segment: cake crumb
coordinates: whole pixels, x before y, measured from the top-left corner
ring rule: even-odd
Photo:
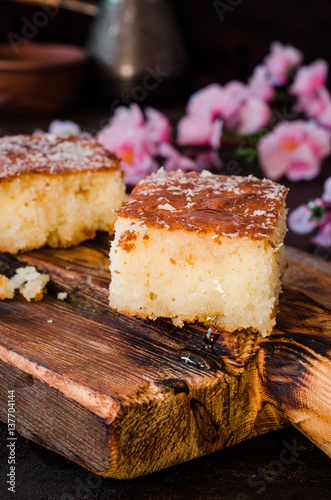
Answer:
[[[57,299],[62,301],[66,300],[68,296],[67,292],[63,291],[65,292],[59,292],[57,295]]]
[[[38,301],[42,300],[44,293],[44,289],[50,278],[49,275],[43,274],[37,271],[34,266],[28,266],[24,267],[21,267],[16,270],[16,274],[10,279],[11,283],[14,288],[19,290],[26,300],[30,302],[32,300]]]
[[[11,299],[13,298],[15,293],[15,289],[12,283],[9,278],[1,274],[0,275],[0,300]]]

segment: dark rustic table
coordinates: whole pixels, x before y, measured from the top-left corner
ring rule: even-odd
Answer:
[[[6,443],[8,434],[7,425],[0,422],[0,499],[15,498],[22,500],[100,500],[153,499],[164,500],[197,499],[246,500],[253,499],[326,500],[331,497],[331,461],[327,456],[294,429],[287,429],[256,438],[231,448],[140,478],[123,481],[99,477],[65,458],[34,443],[17,434],[16,459],[16,493],[7,492],[8,454]],[[331,160],[325,163],[320,177],[309,182],[290,183],[283,180],[290,189],[287,206],[291,209],[321,194],[324,180],[331,175]],[[86,107],[81,105],[61,117],[78,122],[84,130],[94,132],[104,125],[110,114],[109,106]],[[37,128],[47,129],[50,119],[0,119],[0,128],[9,133],[30,133]],[[331,256],[331,249],[316,248],[309,243],[309,237],[296,235],[289,231],[286,238],[287,244],[307,251],[329,260]],[[238,161],[242,175],[259,173],[257,166],[248,166],[233,156],[233,150],[227,146],[221,149],[221,157],[225,165],[231,160]],[[172,120],[178,118],[183,110],[182,105],[164,109]]]
[[[0,499],[16,498],[20,500],[184,500],[192,499],[216,500],[247,500],[251,499],[286,500],[326,500],[330,499],[331,483],[330,475],[331,469],[330,459],[294,429],[284,430],[250,440],[233,447],[150,475],[123,481],[97,476],[72,462],[20,436],[17,442],[16,494],[6,493],[7,451],[5,447],[7,434],[6,425],[0,424]],[[289,463],[283,464],[281,460],[285,449],[291,450],[286,457]]]

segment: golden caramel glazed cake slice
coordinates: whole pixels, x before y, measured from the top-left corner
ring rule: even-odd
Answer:
[[[138,183],[126,202],[118,212],[118,218],[115,224],[115,238],[110,251],[111,267],[110,306],[125,314],[154,319],[161,317],[171,318],[175,325],[197,321],[230,331],[250,328],[265,335],[270,333],[275,323],[276,307],[280,290],[284,256],[283,240],[286,230],[286,210],[285,206],[286,188],[269,180],[260,180],[254,177],[218,176],[205,171],[200,174],[195,172],[185,174],[180,171],[166,172],[162,169]]]
[[[0,251],[14,253],[48,245],[52,247],[67,247],[78,244],[84,240],[94,237],[97,230],[111,231],[116,217],[115,210],[119,208],[125,199],[125,189],[119,167],[119,160],[103,148],[97,141],[79,137],[43,134],[30,136],[9,136],[0,139]]]

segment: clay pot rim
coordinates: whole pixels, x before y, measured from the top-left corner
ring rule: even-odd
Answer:
[[[58,69],[62,67],[72,66],[86,62],[88,55],[87,51],[78,46],[72,45],[52,43],[42,43],[30,42],[21,46],[16,53],[10,43],[0,43],[0,74],[4,72],[27,72],[54,69]]]

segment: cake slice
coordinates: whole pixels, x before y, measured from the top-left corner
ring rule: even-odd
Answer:
[[[213,175],[206,171],[200,173],[175,171],[168,173],[162,169],[138,183],[126,202],[118,212],[118,218],[115,224],[115,236],[110,253],[112,281],[110,287],[110,306],[127,315],[153,319],[160,317],[171,318],[175,325],[182,326],[184,322],[199,322],[229,331],[250,328],[265,335],[270,333],[275,323],[276,307],[281,285],[280,279],[283,267],[284,253],[283,240],[286,230],[286,210],[285,206],[286,188],[269,180],[260,180],[251,176],[247,177]]]
[[[119,160],[103,148],[97,141],[79,137],[44,134],[29,136],[22,135],[0,138],[0,251],[14,253],[48,245],[52,247],[70,247],[95,236],[97,229],[111,232],[116,218],[115,209],[119,208],[126,197],[125,188],[119,168]]]

